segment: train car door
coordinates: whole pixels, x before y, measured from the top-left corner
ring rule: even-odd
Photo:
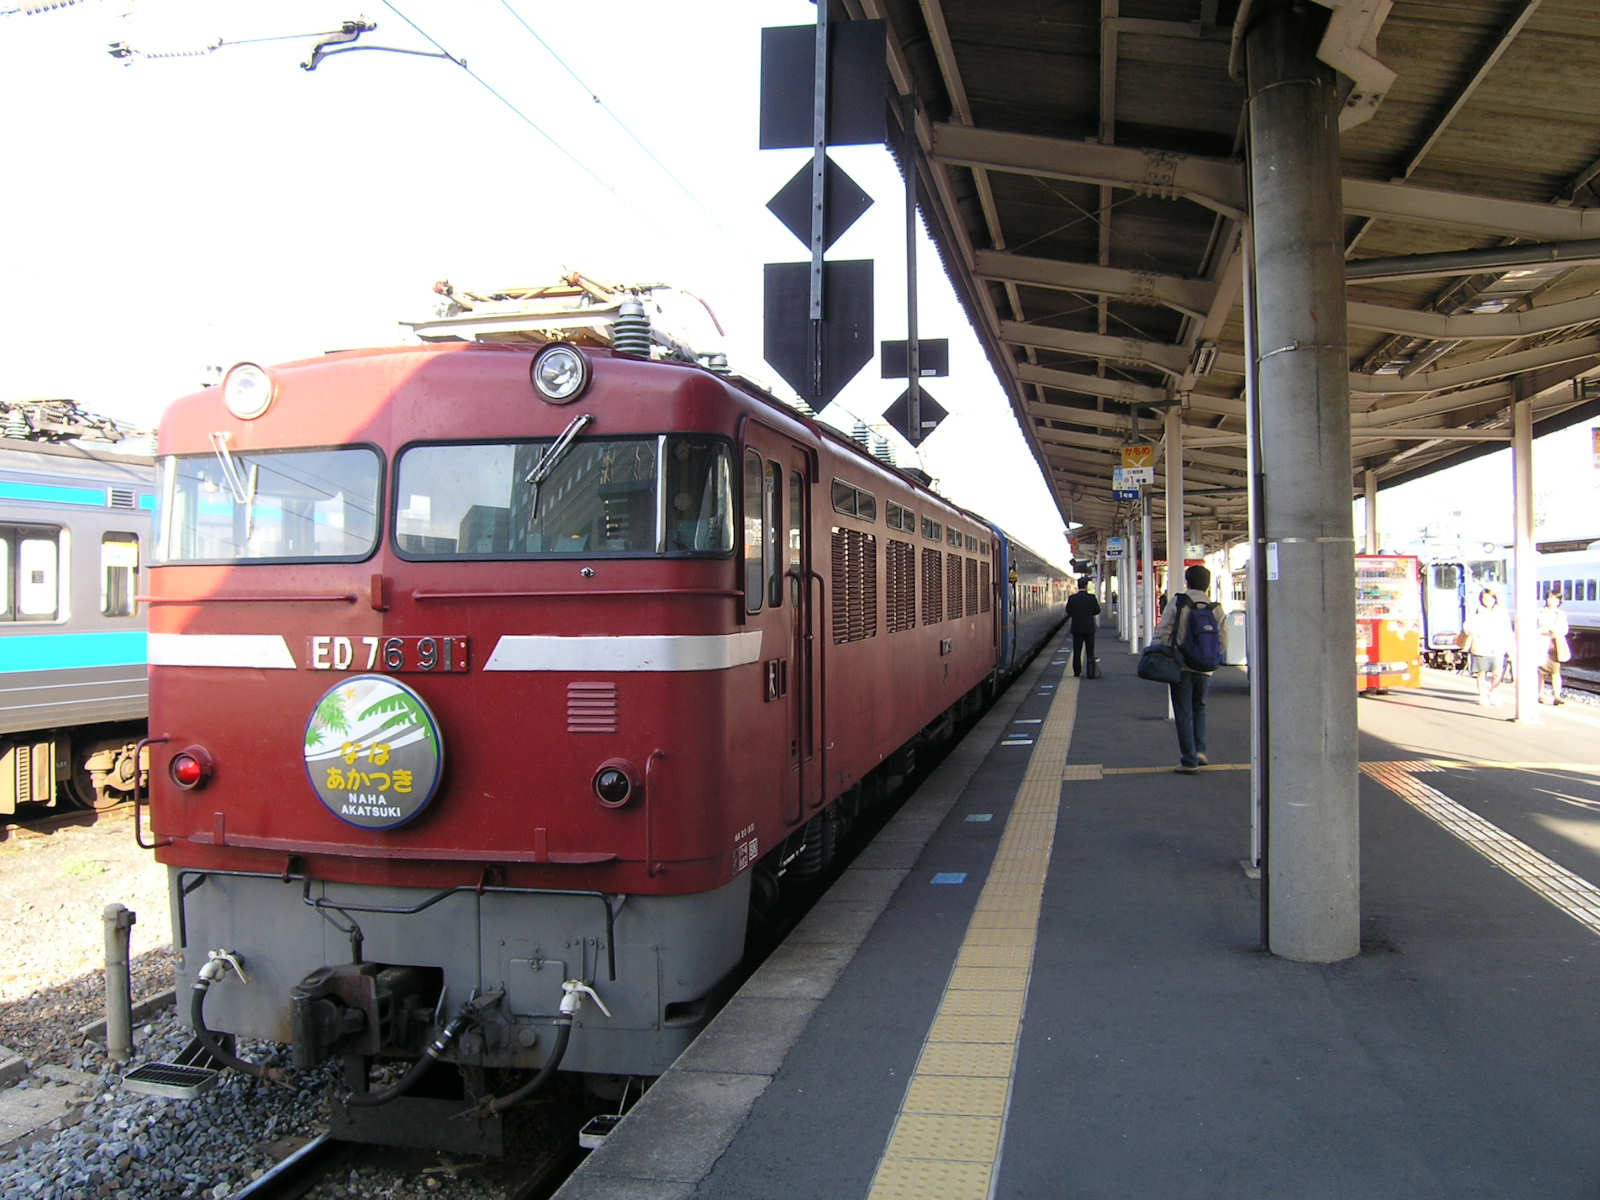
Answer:
[[[785,570],[790,596],[791,650],[790,757],[793,793],[797,803],[793,810],[785,809],[786,818],[798,821],[802,807],[819,807],[826,798],[822,773],[817,764],[817,706],[820,694],[816,683],[815,656],[818,603],[811,576],[812,564],[810,510],[813,453],[790,443],[788,455],[784,551],[787,557]]]
[[[791,826],[801,822],[808,798],[814,802],[822,782],[816,766],[815,675],[812,664],[816,602],[812,578],[809,521],[810,451],[753,424],[748,428],[744,460],[745,490],[745,585],[747,613],[763,629],[763,701],[769,716],[761,722],[768,730],[780,730],[786,765],[781,773],[779,808],[782,819]]]

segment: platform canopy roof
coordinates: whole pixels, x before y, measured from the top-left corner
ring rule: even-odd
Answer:
[[[1117,529],[1129,514],[1111,498],[1111,471],[1129,440],[1159,441],[1164,410],[1182,409],[1186,516],[1213,546],[1246,534],[1245,362],[1241,230],[1247,212],[1241,32],[1251,5],[1233,0],[835,0],[837,16],[887,20],[891,80],[901,95],[916,95],[915,152],[926,221],[1063,513],[1094,531]],[[1368,469],[1384,488],[1507,444],[1512,399],[1533,398],[1536,433],[1563,427],[1600,410],[1600,18],[1591,0],[1317,0],[1330,19],[1319,53],[1348,89],[1341,139],[1355,496]],[[1165,505],[1157,472],[1156,519]]]

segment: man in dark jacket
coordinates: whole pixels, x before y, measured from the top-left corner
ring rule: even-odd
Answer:
[[[1068,598],[1066,609],[1073,641],[1073,675],[1080,676],[1082,669],[1082,657],[1086,651],[1088,660],[1092,664],[1095,659],[1095,634],[1101,609],[1098,601],[1089,591],[1089,578],[1085,575],[1078,580],[1078,591]]]

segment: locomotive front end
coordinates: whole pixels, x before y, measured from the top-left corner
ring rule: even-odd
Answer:
[[[702,371],[575,349],[449,346],[346,353],[277,368],[235,368],[225,385],[175,403],[161,427],[157,559],[151,586],[151,830],[171,876],[175,932],[195,1026],[224,1054],[226,1033],[292,1044],[298,1066],[337,1056],[357,1067],[384,1056],[485,1068],[655,1075],[689,1042],[742,953],[751,879],[727,845],[728,799],[746,786],[729,752],[743,695],[760,667],[762,633],[745,625],[735,550],[734,440],[721,382]]]

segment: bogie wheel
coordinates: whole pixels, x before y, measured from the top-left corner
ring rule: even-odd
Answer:
[[[799,876],[810,881],[820,878],[832,863],[836,855],[839,837],[839,822],[834,812],[830,809],[814,816],[805,827],[805,847],[796,864]]]
[[[96,811],[105,811],[132,798],[136,780],[135,763],[132,744],[116,739],[71,747],[72,769],[69,785],[70,798],[79,807]]]

